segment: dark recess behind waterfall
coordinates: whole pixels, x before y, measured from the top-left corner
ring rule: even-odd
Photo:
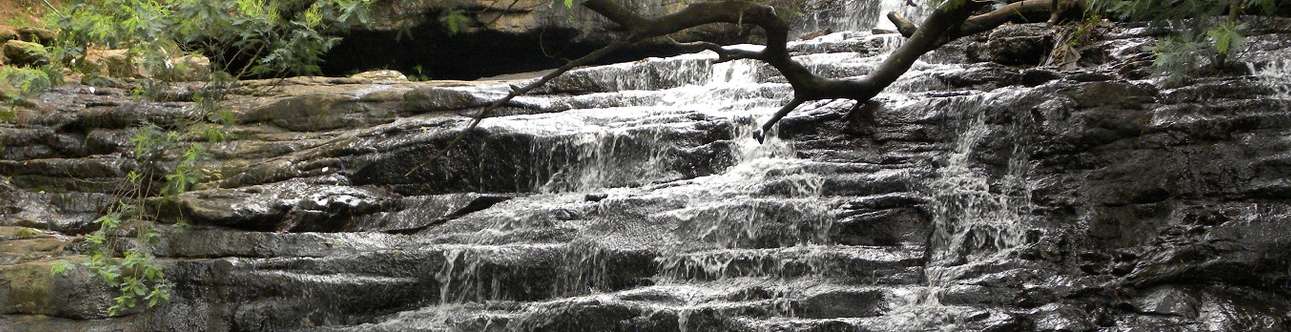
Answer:
[[[498,75],[555,68],[605,45],[606,41],[575,39],[579,32],[572,29],[547,29],[529,33],[508,33],[489,30],[452,34],[437,23],[416,26],[403,31],[377,31],[369,30],[353,31],[325,56],[325,60],[321,67],[325,76],[345,76],[369,70],[386,69],[397,70],[409,76],[417,75],[439,80],[448,79],[469,80]],[[605,64],[636,60],[652,56],[668,56],[680,53],[676,48],[656,44],[625,49],[603,59],[595,64]],[[747,42],[748,36],[737,33],[705,35],[704,39],[724,44]]]

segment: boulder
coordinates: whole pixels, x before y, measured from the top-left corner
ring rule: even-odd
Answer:
[[[1054,44],[1054,34],[1046,24],[1007,24],[990,31],[987,35],[986,42],[978,45],[975,53],[969,57],[1006,65],[1036,65],[1044,62]]]
[[[211,72],[211,63],[208,57],[192,54],[174,58],[170,60],[170,70],[165,74],[170,81],[201,81],[206,80]]]
[[[19,39],[19,35],[17,29],[10,26],[4,25],[0,25],[0,43],[6,42],[10,40],[14,40]]]
[[[173,58],[168,61],[166,69],[159,72],[151,72],[141,64],[137,63],[131,57],[126,49],[92,49],[86,52],[85,62],[96,73],[101,76],[121,78],[155,78],[170,81],[198,81],[205,80],[210,72],[211,64],[209,59],[200,55],[187,55]]]
[[[358,73],[350,76],[350,77],[355,79],[380,82],[387,81],[407,81],[408,79],[406,76],[398,71],[392,70],[375,70]]]
[[[128,50],[122,49],[88,49],[85,55],[85,64],[98,74],[102,76],[123,77],[130,77],[138,74],[135,68],[130,64],[130,60],[128,56]]]
[[[57,31],[45,28],[25,26],[26,27],[18,27],[16,30],[18,39],[25,41],[46,44],[53,41],[57,36]]]
[[[22,66],[38,66],[48,64],[50,60],[48,51],[40,44],[18,40],[9,40],[3,44],[3,54],[7,60],[6,62],[11,65]]]

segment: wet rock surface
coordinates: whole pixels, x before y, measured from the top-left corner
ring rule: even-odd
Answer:
[[[1002,331],[1278,331],[1291,329],[1291,100],[1280,92],[1288,83],[1257,75],[1206,76],[1172,88],[1140,75],[1154,39],[1131,25],[1105,27],[1075,70],[1033,66],[1034,51],[1053,41],[1041,25],[1026,25],[951,44],[918,65],[872,102],[824,101],[807,104],[785,119],[770,142],[759,146],[749,133],[792,94],[768,68],[753,62],[713,64],[714,55],[701,53],[579,69],[532,96],[520,97],[453,146],[471,111],[506,92],[508,81],[431,82],[356,78],[295,78],[262,93],[269,82],[251,82],[227,104],[238,115],[232,141],[215,146],[209,164],[224,176],[159,207],[168,225],[182,215],[192,226],[161,225],[162,240],[154,249],[175,289],[170,304],[108,317],[110,291],[78,265],[59,277],[48,273],[53,261],[80,257],[79,243],[132,164],[127,138],[143,119],[163,125],[191,107],[188,101],[134,103],[122,90],[63,86],[37,100],[42,110],[22,125],[0,125],[4,154],[0,170],[0,326],[26,331],[205,330],[266,331],[914,331],[935,330]],[[799,59],[821,72],[864,76],[899,39],[897,35],[841,32],[791,44]],[[1234,59],[1263,66],[1291,54],[1288,39],[1287,21],[1276,21]],[[1005,53],[981,54],[993,44],[1010,44]]]

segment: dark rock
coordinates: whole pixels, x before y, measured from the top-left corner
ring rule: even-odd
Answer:
[[[1043,63],[1054,44],[1053,34],[1049,28],[1043,24],[1007,24],[990,31],[984,49],[986,53],[985,58],[997,63],[1008,65],[1034,65]]]
[[[16,29],[18,39],[29,42],[44,44],[47,44],[53,42],[57,36],[57,31],[52,30],[40,27],[28,26],[23,26]]]

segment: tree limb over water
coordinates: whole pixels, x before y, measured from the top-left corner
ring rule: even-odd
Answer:
[[[958,38],[987,31],[1009,22],[1037,22],[1047,20],[1054,23],[1068,11],[1083,9],[1084,0],[1027,0],[1014,2],[993,10],[985,10],[992,0],[945,0],[919,26],[896,13],[889,13],[888,17],[907,40],[887,57],[873,72],[862,78],[829,78],[816,75],[791,57],[787,49],[789,26],[773,7],[751,1],[733,0],[694,3],[675,13],[656,17],[642,17],[612,0],[588,0],[581,5],[627,30],[628,37],[566,64],[526,85],[512,89],[506,96],[487,105],[476,114],[466,131],[474,129],[491,111],[577,67],[590,64],[622,48],[698,26],[717,23],[750,24],[760,27],[766,33],[766,46],[760,51],[726,48],[711,42],[673,43],[683,48],[697,51],[708,50],[719,54],[719,62],[741,59],[759,60],[773,67],[789,82],[794,92],[794,98],[763,124],[754,137],[759,141],[781,119],[799,105],[808,101],[830,99],[851,99],[860,102],[868,101],[894,82],[912,66],[920,56]]]

